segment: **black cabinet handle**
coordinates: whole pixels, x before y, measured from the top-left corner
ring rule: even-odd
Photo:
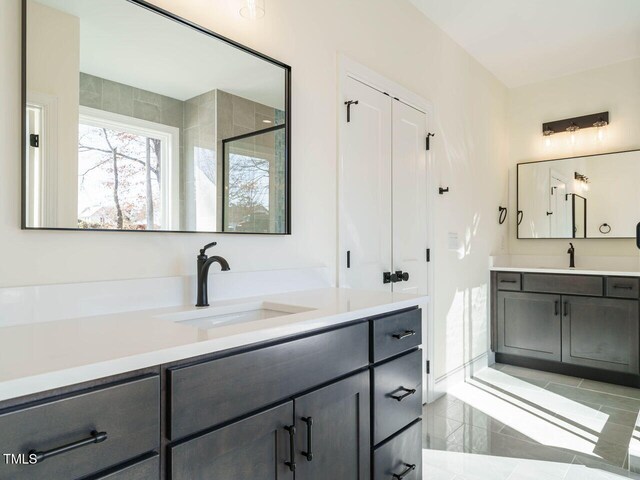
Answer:
[[[557,316],[559,315],[559,304],[560,304],[559,300],[556,300],[554,303],[554,315]]]
[[[302,417],[301,420],[306,423],[307,429],[307,451],[301,451],[302,455],[306,457],[307,461],[311,462],[313,460],[312,445],[312,435],[313,417]]]
[[[393,334],[392,337],[398,340],[400,340],[414,335],[417,333],[413,330],[405,330],[404,332],[396,334]]]
[[[285,462],[285,466],[289,467],[290,471],[295,472],[296,468],[295,457],[295,435],[296,431],[295,426],[291,425],[292,426],[284,426],[285,430],[289,433],[289,445],[290,461]]]
[[[632,286],[626,285],[614,285],[613,288],[615,289],[632,290],[633,288]]]
[[[500,284],[501,283],[516,284],[518,282],[515,280],[500,280]]]
[[[405,478],[407,475],[416,469],[416,465],[414,464],[406,464],[405,462],[406,469],[402,472],[399,474],[393,474],[392,477],[393,478],[397,480],[401,480]]]
[[[404,387],[400,387],[399,391],[404,391],[405,393],[401,395],[390,395],[390,398],[392,398],[400,402],[406,398],[416,393],[416,389],[408,389]]]
[[[564,304],[563,310],[563,314],[565,317],[569,315],[569,302],[565,301]]]
[[[90,433],[90,437],[55,448],[50,450],[44,451],[31,450],[28,455],[34,455],[38,464],[48,458],[74,450],[88,445],[100,443],[107,440],[107,432],[99,432],[94,430]]]

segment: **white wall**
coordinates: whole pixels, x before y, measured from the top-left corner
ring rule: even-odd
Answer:
[[[3,63],[0,82],[0,286],[192,274],[197,248],[213,237],[219,242],[216,252],[225,256],[234,270],[265,269],[324,264],[336,269],[337,52],[342,52],[431,101],[434,108],[433,171],[438,183],[451,188],[451,193],[437,198],[434,253],[436,306],[436,377],[459,367],[465,360],[487,352],[488,284],[488,256],[506,244],[506,230],[497,227],[498,203],[505,201],[507,92],[504,86],[407,2],[398,0],[328,0],[317,2],[290,0],[269,0],[265,19],[253,23],[238,17],[236,3],[219,0],[156,0],[160,6],[283,61],[293,66],[292,237],[276,237],[134,233],[46,232],[19,231],[20,85],[19,0],[0,1],[0,57]],[[460,242],[448,250],[448,232],[457,233]]]
[[[509,173],[510,211],[515,213],[510,216],[509,251],[515,255],[564,255],[568,243],[564,240],[516,240],[515,212],[516,208],[516,163],[521,162],[634,149],[640,148],[640,58],[510,90],[509,125]],[[603,142],[597,142],[594,128],[578,132],[576,146],[571,145],[568,133],[553,135],[551,146],[545,147],[541,131],[543,122],[609,110],[611,123],[607,128],[606,136]],[[581,255],[632,256],[637,260],[638,252],[633,239],[612,239],[605,241],[584,239],[575,241],[578,261]]]

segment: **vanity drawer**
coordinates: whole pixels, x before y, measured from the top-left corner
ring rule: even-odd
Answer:
[[[0,439],[1,453],[29,454],[32,450],[51,453],[61,447],[72,445],[76,446],[56,455],[52,455],[32,465],[17,465],[0,462],[0,478],[39,480],[74,479],[86,476],[121,463],[159,448],[160,428],[160,409],[159,376],[151,376],[132,381],[32,405],[21,409],[0,413]],[[106,433],[106,439],[97,443],[91,441],[93,431]]]
[[[521,290],[521,273],[502,272],[498,272],[497,275],[497,288],[500,290],[517,291]]]
[[[401,353],[416,347],[422,343],[421,318],[422,309],[414,309],[378,319],[372,321],[372,361],[377,362]]]
[[[417,350],[384,364],[376,366],[373,371],[374,444],[377,444],[412,422],[421,415],[422,405],[422,350]]]
[[[421,440],[422,426],[422,422],[418,421],[407,429],[377,448],[374,452],[373,457],[373,480],[384,480],[400,478],[407,480],[422,480],[422,445]],[[406,472],[404,476],[401,475]]]
[[[292,396],[297,393],[329,381],[368,365],[368,322],[363,322],[355,325],[308,337],[198,364],[169,370],[170,424],[170,438],[174,440],[222,423]]]
[[[155,455],[124,467],[115,469],[115,470],[97,477],[95,480],[158,480],[160,475],[160,464],[159,455],[155,453]]]
[[[593,296],[603,296],[604,288],[604,282],[603,277],[598,276],[576,275],[548,274],[523,273],[523,290],[529,292],[582,295]]]
[[[631,277],[607,277],[607,296],[611,297],[626,298],[640,298],[640,279]]]

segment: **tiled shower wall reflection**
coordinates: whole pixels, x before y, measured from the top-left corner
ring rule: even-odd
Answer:
[[[220,222],[223,204],[222,177],[222,140],[284,123],[285,115],[283,111],[219,90],[213,90],[183,101],[81,72],[80,77],[80,105],[179,128],[180,134],[180,203],[181,207],[180,230],[222,231]],[[284,162],[279,162],[277,175],[275,189],[284,190]],[[284,136],[278,136],[276,151],[284,157]],[[272,205],[279,212],[284,212],[284,206]],[[276,193],[275,198],[284,198]]]

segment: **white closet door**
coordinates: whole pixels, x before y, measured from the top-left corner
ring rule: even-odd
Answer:
[[[340,255],[340,286],[355,288],[391,291],[391,284],[383,284],[383,273],[390,271],[392,250],[391,227],[391,98],[349,77],[346,82],[340,120],[343,146],[340,161]],[[351,106],[350,121],[347,121],[346,101],[358,101]],[[350,267],[347,269],[347,252],[350,252]]]
[[[393,101],[393,129],[392,144],[393,160],[392,173],[393,183],[393,271],[403,271],[409,274],[408,281],[397,282],[393,286],[394,292],[427,294],[427,263],[426,259],[427,239],[427,174],[425,137],[427,129],[426,114],[398,101]]]

